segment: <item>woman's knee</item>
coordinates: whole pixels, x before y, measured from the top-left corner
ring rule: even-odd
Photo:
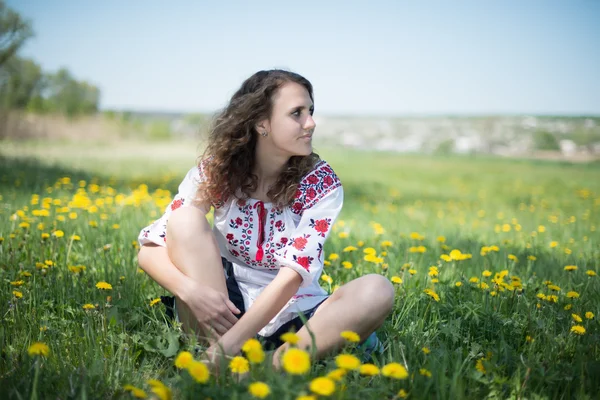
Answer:
[[[378,274],[369,274],[360,278],[362,281],[360,287],[360,293],[364,301],[372,305],[375,310],[379,310],[386,315],[392,310],[395,296],[395,291],[391,282],[383,276]]]
[[[204,213],[196,207],[182,207],[175,210],[171,213],[167,222],[167,240],[175,238],[179,240],[189,238],[193,238],[196,242],[201,234],[210,233],[210,227]]]

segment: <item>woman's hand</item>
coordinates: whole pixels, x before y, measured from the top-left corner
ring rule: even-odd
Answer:
[[[235,341],[228,340],[227,335],[226,335],[209,347],[200,357],[200,361],[205,362],[213,374],[219,374],[221,363],[226,368],[232,358],[240,353],[241,348],[241,344]]]
[[[190,279],[180,293],[179,297],[188,307],[202,330],[207,333],[211,332],[216,334],[218,338],[225,334],[239,319],[233,314],[238,314],[241,312],[229,299],[227,295],[209,287],[198,283]]]

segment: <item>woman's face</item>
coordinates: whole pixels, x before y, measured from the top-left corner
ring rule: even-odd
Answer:
[[[264,125],[269,136],[261,138],[271,142],[275,149],[283,154],[291,156],[306,156],[311,154],[312,150],[312,137],[316,124],[312,117],[314,110],[314,105],[307,90],[301,85],[294,82],[287,82],[276,91],[273,97],[273,110],[270,118]],[[265,130],[259,128],[259,134]]]

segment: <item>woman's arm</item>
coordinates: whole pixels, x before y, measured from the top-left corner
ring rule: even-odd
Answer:
[[[252,338],[265,326],[272,320],[298,290],[302,281],[302,277],[295,271],[289,268],[281,268],[272,282],[268,284],[252,305],[240,319],[216,344],[212,350],[210,348],[207,352],[212,359],[213,353],[217,351],[220,352],[217,347],[222,347],[225,354],[230,355],[237,354],[246,340]]]
[[[166,248],[158,245],[149,243],[142,246],[138,254],[138,264],[145,272],[161,286],[177,297],[184,298],[184,294],[190,285],[191,279],[180,271],[171,261],[168,255]]]

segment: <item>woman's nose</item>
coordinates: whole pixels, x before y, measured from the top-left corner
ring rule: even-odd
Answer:
[[[313,130],[316,126],[316,124],[312,116],[310,115],[309,115],[306,120],[304,129],[307,130]]]

